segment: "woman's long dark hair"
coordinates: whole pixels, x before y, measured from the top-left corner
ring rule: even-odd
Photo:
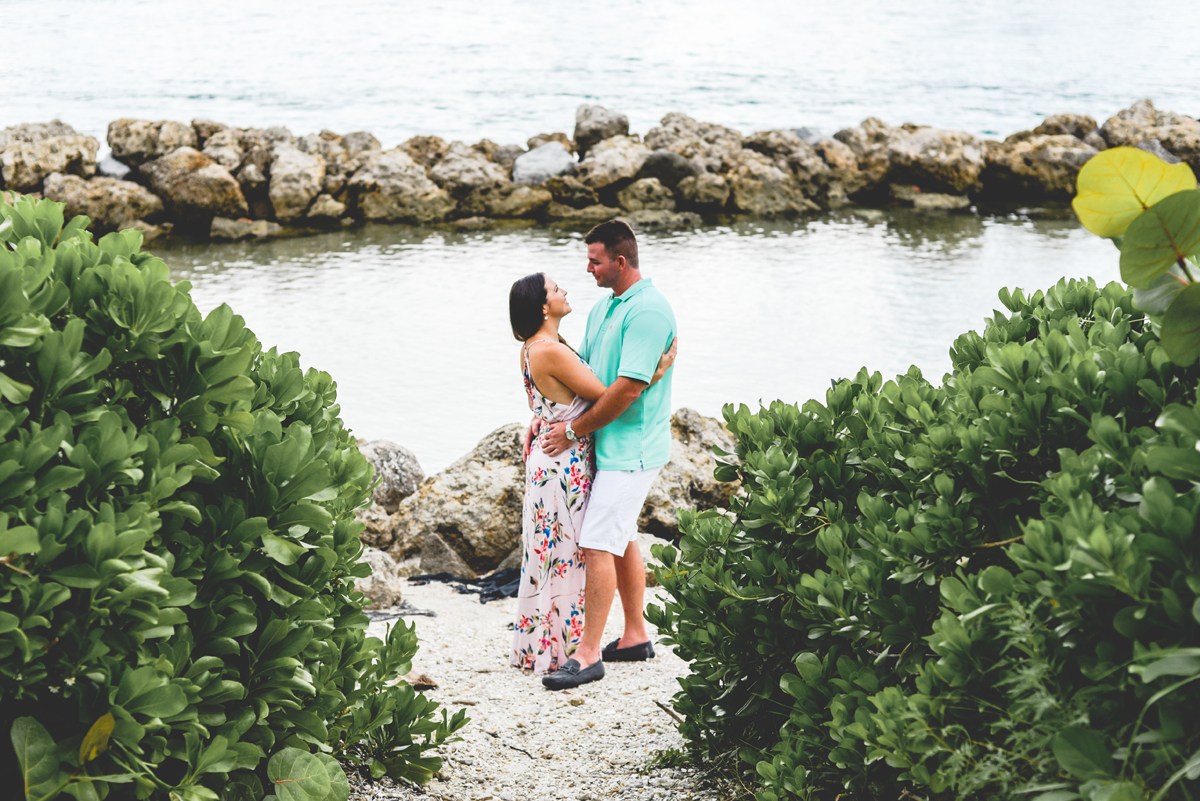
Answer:
[[[534,335],[540,328],[544,320],[543,307],[547,301],[546,281],[544,273],[538,272],[518,280],[511,286],[509,302],[510,312],[510,321],[514,337],[518,340],[524,342]]]

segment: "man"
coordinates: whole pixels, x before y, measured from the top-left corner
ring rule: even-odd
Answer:
[[[586,237],[589,270],[598,286],[613,290],[592,309],[580,353],[608,388],[589,410],[573,421],[545,427],[541,432],[542,449],[552,456],[562,452],[577,438],[595,432],[596,473],[579,541],[586,560],[585,623],[583,638],[572,658],[542,682],[550,690],[572,687],[604,677],[604,661],[640,661],[654,656],[643,618],[645,570],[637,539],[637,520],[652,481],[670,458],[670,397],[672,370],[652,386],[648,386],[662,354],[668,350],[676,335],[675,317],[666,299],[640,271],[636,238],[628,224],[612,219],[593,228]],[[600,643],[616,589],[620,594],[624,611],[624,635],[601,648]]]

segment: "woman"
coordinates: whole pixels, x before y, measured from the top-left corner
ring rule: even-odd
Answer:
[[[578,535],[595,471],[591,436],[579,438],[573,448],[552,458],[546,455],[535,441],[526,462],[526,478],[522,536],[524,550],[517,613],[511,664],[540,675],[554,672],[578,648],[583,628],[585,575],[582,552],[577,549]],[[515,338],[524,343],[519,356],[530,408],[544,424],[575,419],[607,389],[559,334],[559,323],[571,310],[566,291],[540,272],[516,281],[510,292],[510,320]],[[659,380],[675,360],[676,344],[662,358],[651,383]]]

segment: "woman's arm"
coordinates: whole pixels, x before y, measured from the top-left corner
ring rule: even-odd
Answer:
[[[598,399],[606,387],[569,347],[561,343],[542,347],[534,354],[540,362],[538,368],[579,396],[592,402]]]
[[[678,337],[672,339],[671,345],[659,360],[658,366],[649,383],[652,385],[658,382],[665,374],[668,369],[672,366],[677,354]]]

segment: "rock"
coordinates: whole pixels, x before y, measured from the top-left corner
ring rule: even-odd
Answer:
[[[664,149],[652,150],[647,156],[642,167],[635,177],[639,180],[650,178],[655,178],[663,185],[672,189],[676,188],[680,182],[686,178],[701,175],[701,170],[695,164],[674,151]]]
[[[474,578],[478,575],[438,533],[429,532],[422,541],[419,566],[422,574],[440,573],[444,572],[463,578]]]
[[[108,177],[100,177],[87,181],[77,176],[52,173],[45,179],[43,193],[46,198],[66,204],[65,216],[68,220],[77,215],[85,215],[92,219],[91,229],[98,234],[121,229],[132,225],[135,221],[160,217],[165,209],[160,198],[139,184]]]
[[[701,123],[686,115],[679,113],[669,113],[661,120],[661,125],[650,130],[645,137],[645,144],[653,150],[664,149],[674,152],[693,162],[699,169],[709,172],[720,172],[725,169],[728,158],[742,150],[742,135],[735,130],[708,123]]]
[[[448,151],[449,147],[444,140],[436,136],[415,136],[400,145],[400,149],[407,153],[415,162],[427,170],[437,164]]]
[[[249,189],[255,189],[268,185],[267,179],[264,175],[262,170],[257,164],[251,163],[242,168],[237,174],[237,179],[244,190]]]
[[[396,512],[402,500],[413,494],[426,477],[415,455],[407,448],[387,440],[375,440],[359,444],[359,451],[375,469],[375,479],[382,481],[372,492],[373,502],[390,514]]]
[[[172,223],[163,223],[160,225],[149,224],[142,220],[136,220],[131,223],[121,226],[118,230],[134,229],[138,231],[142,234],[142,241],[144,244],[152,241],[157,238],[170,232],[173,227]]]
[[[529,139],[526,144],[528,150],[532,151],[550,142],[559,142],[568,153],[575,153],[576,149],[575,144],[567,137],[565,133],[556,132],[547,134],[540,134]]]
[[[366,132],[353,132],[342,136],[342,145],[349,158],[355,158],[365,153],[382,150],[380,143],[374,135]]]
[[[1139,101],[1106,121],[1098,131],[1109,147],[1136,146],[1147,140],[1158,140],[1167,151],[1179,157],[1191,167],[1194,172],[1200,173],[1200,124],[1193,118],[1173,112],[1158,111],[1149,99]]]
[[[553,200],[551,193],[542,187],[532,187],[526,184],[505,181],[477,187],[459,203],[458,212],[466,215],[490,218],[513,218],[533,216]]]
[[[680,182],[678,189],[681,204],[687,208],[707,213],[714,213],[724,209],[730,195],[730,186],[723,176],[707,173],[698,176],[686,178]]]
[[[191,121],[191,126],[197,138],[197,146],[203,150],[203,146],[207,144],[207,141],[210,137],[219,132],[233,130],[230,126],[210,120],[202,119],[195,119]]]
[[[565,175],[547,179],[541,186],[551,193],[553,200],[557,203],[577,209],[598,204],[599,198],[596,192],[571,175]]]
[[[761,217],[791,216],[818,208],[816,204],[805,198],[802,184],[791,175],[787,174],[762,154],[744,149],[739,165],[728,176],[732,204],[742,212]]]
[[[527,149],[519,145],[513,144],[507,144],[499,147],[492,157],[492,160],[499,165],[506,171],[506,175],[511,177],[516,159],[528,151]]]
[[[644,209],[674,211],[675,207],[675,200],[672,191],[664,186],[657,178],[643,178],[636,181],[618,193],[617,197],[621,207],[629,211],[635,211]]]
[[[305,152],[290,144],[281,144],[275,147],[272,161],[268,195],[277,219],[281,222],[288,223],[304,215],[312,201],[321,191],[325,176],[325,160],[316,154]]]
[[[255,220],[245,218],[233,219],[218,216],[213,218],[209,231],[210,238],[216,240],[236,241],[248,239],[261,239],[279,234],[282,230],[282,226],[275,222],[261,219]]]
[[[585,225],[591,225],[621,216],[621,209],[597,204],[578,209],[551,202],[546,208],[546,216],[557,221],[570,224]]]
[[[397,564],[387,553],[368,546],[363,549],[363,554],[358,561],[368,564],[372,571],[369,576],[356,579],[354,588],[370,599],[367,608],[388,608],[400,605],[403,594],[403,585],[397,570]]]
[[[429,548],[437,549],[439,540],[456,553],[472,571],[482,573],[492,569],[520,543],[525,470],[521,455],[522,424],[510,424],[490,433],[469,453],[440,473],[424,481],[414,494],[403,500],[394,516],[393,545],[387,549],[393,554],[397,543],[407,537],[422,541],[422,570]]]
[[[320,194],[315,198],[306,215],[307,220],[325,221],[336,220],[343,216],[347,208],[346,204],[338,201],[328,194]]]
[[[512,170],[513,181],[537,185],[557,176],[561,176],[572,171],[576,165],[575,160],[560,142],[552,141],[532,149],[515,159]]]
[[[241,139],[237,131],[229,128],[212,133],[205,140],[202,152],[214,161],[232,172],[236,171],[241,165],[245,152],[241,144]]]
[[[831,204],[837,191],[834,185],[838,185],[841,192],[848,196],[859,192],[868,185],[868,179],[859,168],[857,155],[848,145],[831,137],[826,137],[812,144],[814,152],[830,167],[832,179],[828,191]]]
[[[72,174],[88,178],[96,173],[96,156],[99,144],[95,138],[78,134],[68,125],[57,120],[47,123],[24,124],[10,127],[0,133],[0,174],[7,189],[25,193],[38,190],[46,177],[53,173]]]
[[[398,148],[385,152],[372,152],[367,155],[364,165],[357,170],[347,183],[352,208],[366,220],[399,221],[420,223],[440,221],[453,209],[454,203],[449,194],[426,177],[425,170],[402,149]]]
[[[324,130],[317,134],[311,134],[297,139],[296,147],[303,152],[315,155],[321,158],[325,165],[325,173],[320,192],[331,195],[338,193],[343,187],[349,172],[358,167],[358,161],[349,155],[343,144],[343,138],[332,131]]]
[[[96,168],[98,176],[120,179],[124,179],[133,171],[130,167],[116,160],[110,155],[100,159],[97,163]]]
[[[1033,130],[1034,134],[1055,136],[1062,135],[1067,135],[1082,139],[1098,127],[1096,121],[1088,115],[1068,114],[1059,114],[1047,117]]]
[[[828,198],[830,185],[833,180],[833,171],[815,149],[789,130],[775,130],[756,133],[744,140],[744,147],[765,155],[785,173],[791,173],[799,183],[806,198]]]
[[[107,141],[112,151],[113,157],[127,164],[137,167],[185,147],[195,149],[199,144],[196,133],[192,126],[173,121],[150,121],[124,118],[110,123],[107,132]]]
[[[1185,117],[1183,121],[1172,125],[1159,127],[1155,132],[1158,140],[1167,151],[1177,156],[1189,165],[1195,174],[1200,175],[1200,122]]]
[[[498,165],[490,161],[477,151],[460,142],[452,142],[439,162],[429,171],[428,176],[434,182],[448,191],[452,196],[460,198],[480,187],[494,186],[507,181],[504,170]]]
[[[887,143],[893,129],[876,118],[868,118],[854,128],[844,129],[834,134],[833,138],[847,146],[856,156],[862,185],[859,191],[869,192],[879,187],[887,176],[890,166],[887,150]]]
[[[981,176],[983,194],[991,198],[1018,201],[1049,199],[1070,200],[1076,193],[1076,179],[1080,169],[1097,151],[1073,135],[1039,135],[1026,138],[1010,137],[1003,142],[987,141],[983,146],[985,168]]]
[[[732,454],[736,443],[719,420],[705,417],[688,408],[681,408],[672,416],[671,425],[672,436],[671,459],[652,484],[638,522],[639,531],[670,539],[678,536],[677,510],[681,508],[691,510],[728,507],[730,498],[739,486],[735,483],[717,482],[713,474],[717,463],[712,448],[719,447]]]
[[[581,104],[577,109],[574,137],[578,154],[582,157],[594,145],[602,140],[617,136],[627,136],[629,132],[629,122],[626,116],[606,109],[598,105]]]
[[[940,191],[956,194],[979,190],[980,176],[985,165],[981,143],[973,136],[965,132],[944,130],[920,126],[906,125],[892,131],[888,139],[887,154],[890,165],[888,180],[893,183],[915,184],[925,190]]]
[[[622,181],[631,181],[641,169],[651,150],[634,137],[616,136],[597,142],[576,166],[576,174],[580,181],[595,189],[600,189]]]
[[[501,147],[498,144],[488,139],[483,139],[471,146],[471,149],[477,152],[489,161],[495,162],[495,156]]]
[[[1083,142],[1098,151],[1102,151],[1108,148],[1107,143],[1099,132],[1099,129],[1088,134],[1083,138]]]
[[[620,218],[628,221],[636,231],[661,228],[695,227],[702,224],[702,218],[694,212],[677,212],[668,210],[648,209],[640,209],[627,214]]]
[[[191,147],[181,147],[167,155],[142,164],[139,171],[148,178],[152,190],[161,197],[171,217],[179,221],[209,224],[214,216],[241,217],[246,215],[249,209],[239,184],[226,169]]]
[[[1148,139],[1140,142],[1134,147],[1154,155],[1168,164],[1179,164],[1183,159],[1168,151],[1158,139]]]
[[[815,146],[819,142],[829,138],[818,128],[806,126],[793,129],[793,133],[799,138],[811,146]]]

